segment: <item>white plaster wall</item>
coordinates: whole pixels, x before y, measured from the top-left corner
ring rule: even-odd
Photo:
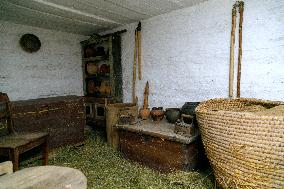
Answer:
[[[20,100],[54,96],[75,95],[83,95],[82,65],[80,41],[86,39],[86,36],[77,35],[68,33],[60,32],[22,25],[16,24],[10,22],[0,21],[0,91],[8,93],[11,100]],[[26,33],[32,33],[39,37],[41,41],[41,46],[40,50],[34,53],[28,53],[22,50],[19,44],[20,37]]]
[[[223,97],[228,97],[229,69],[229,52],[231,25],[231,11],[234,1],[224,0],[209,0],[209,1],[190,8],[183,9],[142,21],[142,55],[143,77],[142,81],[138,81],[137,88],[137,95],[141,104],[143,97],[143,92],[146,81],[150,81],[150,94],[149,98],[150,106],[179,107],[183,105],[185,101],[201,101],[212,98]],[[245,0],[245,6],[243,30],[243,56],[241,86],[241,96],[275,100],[284,100],[284,0]],[[124,102],[131,102],[132,75],[134,39],[134,30],[138,23],[134,23],[114,30],[118,30],[126,28],[128,32],[122,35],[122,50],[123,82]],[[234,89],[236,92],[236,83]]]

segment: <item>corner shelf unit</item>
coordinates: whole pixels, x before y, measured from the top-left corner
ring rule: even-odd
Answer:
[[[109,103],[122,102],[122,81],[121,58],[121,38],[119,35],[115,35],[103,36],[93,35],[87,40],[81,42],[82,50],[82,62],[83,80],[83,84],[85,100],[85,106],[86,112],[87,124],[96,125],[105,125],[105,106]]]

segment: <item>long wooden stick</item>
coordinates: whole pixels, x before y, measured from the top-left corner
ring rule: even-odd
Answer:
[[[142,78],[142,70],[141,55],[141,22],[139,22],[137,29],[137,33],[138,49],[138,77],[140,81]]]
[[[242,53],[242,32],[243,16],[244,6],[244,2],[240,1],[242,2],[239,2],[239,11],[240,15],[239,28],[239,40],[238,57],[238,67],[237,84],[237,98],[240,98],[240,87],[241,73],[241,69]]]
[[[234,75],[234,53],[235,41],[235,37],[236,21],[236,3],[233,7],[232,12],[232,25],[231,36],[230,53],[230,63],[229,80],[229,97],[232,98],[233,96],[233,91]]]
[[[134,53],[134,57],[133,72],[133,79],[132,94],[132,102],[135,103],[136,103],[136,68],[137,52],[137,32],[135,29],[135,40]]]

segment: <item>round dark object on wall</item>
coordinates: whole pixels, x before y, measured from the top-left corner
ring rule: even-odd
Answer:
[[[41,46],[41,43],[38,37],[32,34],[25,34],[21,37],[20,42],[20,46],[21,46],[24,51],[25,49],[25,51],[30,53],[35,52],[39,50]]]

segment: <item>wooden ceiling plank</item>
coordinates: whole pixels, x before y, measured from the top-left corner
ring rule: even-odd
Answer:
[[[150,6],[149,5],[142,2],[142,0],[137,1],[131,0],[107,0],[105,1],[111,2],[115,4],[119,4],[120,6],[136,11],[134,12],[139,12],[139,13],[148,15],[148,19],[150,17],[152,17],[161,13],[157,8]]]
[[[76,21],[80,21],[93,23],[97,23],[101,25],[112,25],[114,24],[118,26],[123,25],[120,23],[118,23],[114,21],[110,21],[109,19],[102,18],[92,14],[84,13],[80,11],[66,7],[60,6],[61,5],[45,4],[41,4],[40,0],[20,0],[22,1],[16,0],[3,0],[3,2],[4,2],[15,5],[15,6],[19,6],[28,8],[32,10],[39,11],[39,12],[51,14],[76,20]]]
[[[43,12],[40,12],[21,7],[13,6],[7,6],[7,5],[1,7],[1,11],[0,16],[1,14],[1,19],[10,20],[17,23],[21,22],[26,23],[26,24],[49,29],[53,29],[57,30],[58,28],[64,28],[72,33],[70,28],[74,28],[74,31],[79,30],[80,32],[80,28],[90,28],[88,29],[89,31],[92,27],[92,33],[96,31],[100,31],[103,29],[109,29],[114,27],[116,26],[109,26],[95,25],[92,23],[85,22],[72,20],[73,19],[67,19],[67,18],[45,13],[43,17]],[[30,19],[31,24],[27,23]],[[64,31],[65,30],[61,29],[60,31]]]
[[[178,0],[181,2],[179,3],[183,5],[181,6],[188,7],[193,6],[199,4],[200,3],[202,3],[209,0]]]
[[[125,24],[127,23],[131,23],[141,19],[142,16],[143,18],[143,14],[138,13],[129,9],[125,8],[121,6],[117,6],[117,4],[114,4],[105,0],[71,0],[67,2],[65,1],[47,0],[50,2],[59,3],[60,5],[73,7],[75,9],[90,13],[91,14],[95,14],[102,17],[106,17],[116,21],[121,22]]]
[[[12,20],[13,22],[24,23],[27,25],[32,25],[49,29],[53,29],[61,31],[65,31],[73,33],[84,33],[84,35],[89,32],[97,32],[115,28],[125,24],[145,19],[189,6],[192,6],[208,0],[0,0],[0,19],[5,20]]]

